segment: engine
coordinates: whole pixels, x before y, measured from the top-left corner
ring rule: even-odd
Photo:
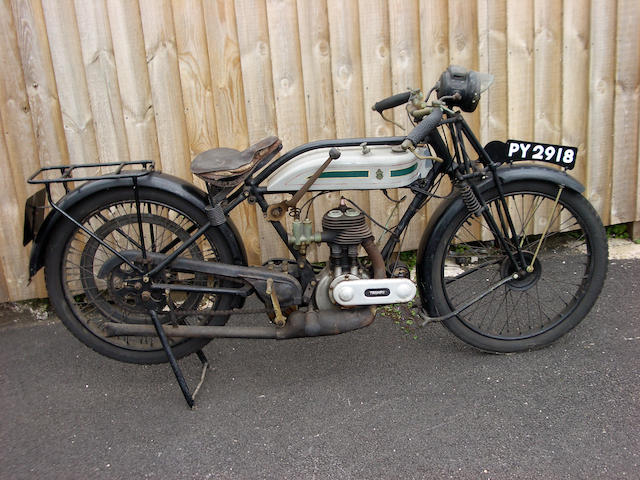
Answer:
[[[326,242],[331,250],[328,264],[316,277],[316,286],[314,296],[316,306],[321,310],[407,302],[415,298],[416,286],[409,278],[387,278],[385,264],[379,249],[376,245],[365,214],[357,209],[349,208],[343,203],[339,207],[328,211],[322,218],[323,232],[314,234],[310,219],[305,219],[302,223],[297,217],[293,223],[292,233],[289,237],[289,243],[304,255],[308,246],[312,243]],[[364,266],[358,258],[360,245],[365,249],[370,265]]]
[[[319,309],[328,309],[405,302],[414,298],[416,291],[415,285],[408,279],[386,279],[386,272],[383,258],[373,239],[372,233],[364,214],[358,210],[342,206],[326,213],[322,218],[323,237],[330,247],[330,260],[328,265],[319,275],[319,280],[315,295],[316,304]],[[371,268],[365,268],[358,260],[359,245],[363,246],[371,263]]]

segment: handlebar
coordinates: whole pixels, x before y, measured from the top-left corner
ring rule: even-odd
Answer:
[[[441,120],[443,115],[443,110],[440,108],[434,108],[432,112],[423,119],[407,136],[405,142],[408,140],[412,143],[414,147],[423,141],[430,133],[433,129],[437,127]]]
[[[385,110],[396,107],[408,102],[411,94],[411,92],[406,92],[394,95],[393,95],[382,100],[378,102],[373,105],[372,109],[380,113]]]
[[[423,141],[440,122],[442,118],[443,114],[442,108],[434,108],[431,112],[420,121],[407,136],[402,145],[403,149],[413,148]],[[383,111],[403,104],[409,102],[411,96],[411,92],[406,92],[394,95],[375,103],[371,109],[381,114]]]

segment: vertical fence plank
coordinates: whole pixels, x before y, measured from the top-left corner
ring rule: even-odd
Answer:
[[[221,147],[235,148],[241,150],[247,147],[249,142],[245,109],[246,94],[243,85],[244,77],[242,71],[240,49],[233,1],[228,0],[204,3],[204,16],[206,28],[208,50],[213,89],[213,96],[217,121],[218,142]],[[260,263],[260,243],[254,206],[244,203],[234,210],[232,217],[239,229],[251,264]],[[246,89],[248,96],[259,92],[250,92]],[[248,16],[252,9],[248,9],[246,13]]]
[[[40,0],[22,1],[12,0],[12,7],[21,57],[23,73],[28,95],[33,125],[38,146],[40,165],[60,165],[69,163],[69,158],[56,86],[51,59],[48,39]]]
[[[338,138],[361,137],[365,134],[364,107],[362,93],[363,88],[362,73],[362,61],[360,43],[360,27],[358,17],[358,6],[355,1],[343,2],[336,0],[328,0],[328,13],[330,33],[332,74],[334,93],[334,105],[336,128],[336,134]],[[368,206],[368,194],[364,191],[350,191],[344,194],[362,208],[366,210]]]
[[[0,135],[0,165],[8,167],[9,171],[5,171],[0,177],[0,190],[10,201],[3,201],[2,210],[2,219],[4,223],[0,229],[0,264],[6,287],[6,294],[12,298],[24,298],[27,279],[25,273],[27,264],[22,245],[23,221],[23,213],[22,206],[18,201],[17,189],[13,181],[8,160],[9,156],[4,135]],[[4,132],[4,125],[0,117],[0,127]],[[0,288],[0,296],[4,296],[4,288]],[[36,293],[31,289],[31,294]]]
[[[72,0],[55,1],[45,0],[43,4],[44,15],[51,52],[52,62],[55,75],[57,91],[59,98],[70,162],[75,164],[88,163],[95,163],[99,161],[93,118],[91,111],[77,24]]]
[[[447,0],[420,0],[419,9],[421,32],[420,38],[421,58],[421,73],[422,83],[421,87],[426,96],[431,87],[435,84],[441,74],[449,64],[449,6]],[[438,199],[430,198],[425,208],[427,220],[433,214],[440,203]],[[446,177],[436,192],[439,195],[445,195],[450,191],[451,185]]]
[[[490,2],[478,0],[479,71],[494,74],[494,82],[491,86],[482,96],[480,107],[480,139],[483,144],[493,140],[499,140],[503,141],[507,139],[508,106],[507,97],[507,39],[506,35],[507,27],[506,0],[498,0]]]
[[[189,147],[191,157],[218,145],[216,118],[213,98],[202,3],[200,0],[186,0],[173,3],[173,13],[176,38],[180,79]]]
[[[298,18],[298,30],[302,60],[302,67],[304,86],[305,108],[308,138],[310,141],[335,138],[336,134],[335,125],[329,30],[326,0],[319,0],[311,2],[301,1],[297,2]],[[313,219],[315,230],[320,230],[323,213],[336,206],[340,194],[333,192],[317,198],[313,203]],[[321,243],[317,249],[317,259],[328,259],[328,247]]]
[[[328,7],[331,48],[332,73],[334,92],[334,104],[336,127],[336,133],[339,138],[360,137],[364,135],[364,108],[361,93],[363,88],[362,77],[362,67],[359,34],[358,7],[355,1],[343,2],[336,0],[328,0]]]
[[[277,134],[277,128],[275,100],[271,68],[271,53],[269,45],[269,36],[266,7],[264,0],[260,0],[256,2],[248,0],[236,0],[236,7],[238,22],[238,37],[242,67],[242,77],[245,93],[246,114],[250,141],[255,142],[267,136]]]
[[[563,5],[563,42],[562,65],[562,137],[561,144],[578,146],[578,155],[575,169],[571,172],[573,176],[586,183],[587,162],[590,157],[587,141],[587,127],[589,115],[584,113],[589,109],[589,37],[590,12],[588,0],[566,0]]]
[[[562,131],[562,87],[562,64],[558,60],[562,55],[562,3],[555,0],[534,0],[534,108],[533,136],[534,141],[556,144],[560,143]],[[543,205],[536,212],[534,219],[534,229],[539,232],[543,231],[552,213],[550,205]]]
[[[359,24],[367,27],[360,29],[360,41],[363,60],[362,65],[363,90],[365,114],[364,119],[366,136],[394,136],[393,124],[387,122],[375,111],[370,108],[375,102],[394,93],[391,82],[391,63],[390,40],[388,9],[388,0],[379,0],[373,1],[359,0]],[[386,113],[392,115],[390,111]]]
[[[160,157],[166,172],[185,179],[190,179],[190,160],[178,63],[176,42],[170,0],[140,0],[140,7],[148,72],[154,109],[156,116],[156,125]]]
[[[465,0],[449,0],[449,56],[450,64],[460,65],[473,70],[478,70],[478,58],[477,39],[478,35],[477,14],[477,3]],[[474,131],[479,131],[480,122],[477,114],[467,115],[466,120]]]
[[[0,303],[10,301],[16,299],[16,296],[10,294],[8,286],[6,282],[6,275],[3,267],[0,261]]]
[[[534,73],[534,6],[533,0],[507,0],[507,35],[508,101],[508,126],[507,137],[514,139],[534,139],[535,90]],[[529,205],[522,205],[520,212]]]
[[[615,55],[611,55],[615,50],[615,41],[616,15],[616,10],[608,0],[591,0],[590,33],[589,111],[588,116],[588,152],[586,180],[587,186],[586,195],[599,213],[604,223],[609,224],[611,205],[611,177],[613,146],[613,130],[615,83]],[[603,121],[603,119],[613,119],[610,121]]]
[[[247,124],[250,142],[258,142],[261,138],[278,134],[273,83],[271,71],[271,52],[269,46],[269,35],[265,0],[256,1],[240,0],[235,3],[238,22],[238,38],[242,68],[242,79],[244,87]],[[261,263],[271,257],[288,257],[289,253],[272,226],[265,220],[260,207],[255,206],[253,215],[256,232],[252,237],[253,249],[261,254],[256,263]],[[268,200],[273,202],[281,201],[281,196],[270,196]]]
[[[7,153],[0,156],[0,167],[6,179],[11,179],[11,183],[15,189],[15,196],[10,196],[7,190],[2,190],[4,195],[3,206],[15,205],[19,208],[17,218],[11,219],[6,215],[13,210],[3,208],[0,219],[3,225],[12,225],[12,220],[21,226],[24,213],[23,207],[25,198],[39,188],[26,184],[25,179],[39,168],[37,144],[32,124],[31,113],[24,80],[14,22],[9,2],[3,0],[0,4],[0,63],[3,67],[3,72],[0,76],[0,122],[3,126],[1,130],[4,146],[1,150]],[[26,284],[29,249],[22,246],[21,241],[22,237],[19,231],[17,236],[11,239],[14,244],[2,242],[0,247],[3,260],[0,265],[6,261],[13,262],[21,268],[10,267],[14,280],[11,289],[4,278],[6,269],[2,267],[1,301],[46,295],[42,275],[38,275],[35,281],[28,288]]]
[[[390,50],[392,77],[392,93],[401,93],[410,88],[414,89],[422,87],[420,40],[421,26],[419,22],[420,18],[419,4],[417,0],[389,0],[388,8],[390,37]],[[397,135],[405,135],[413,126],[410,122],[404,108],[398,108],[393,111],[395,121],[403,126],[405,130],[395,127],[393,132]]]
[[[300,46],[301,50],[307,127],[309,140],[329,139],[335,137],[335,121],[333,103],[333,89],[331,73],[331,63],[329,30],[326,0],[318,0],[311,2],[301,1],[297,2]]]
[[[533,23],[534,17],[532,0],[507,0],[507,33],[508,71],[508,137],[518,139],[528,139],[533,137],[534,101],[534,64],[533,53],[534,49],[533,30]]]
[[[110,29],[104,0],[97,0],[89,2],[81,0],[75,0],[75,8],[80,44],[82,51],[87,86],[95,128],[98,155],[101,162],[129,161],[129,152],[123,114]]]
[[[374,103],[396,92],[392,91],[391,78],[390,31],[387,0],[379,0],[375,1],[359,0],[359,24],[364,26],[360,31],[360,40],[362,56],[362,68],[365,130],[365,136],[390,136],[394,134],[392,124],[386,121],[375,111],[370,108]],[[392,212],[394,206],[381,192],[373,190],[369,192],[369,213],[384,225]],[[371,228],[376,240],[382,233],[382,229],[372,224]],[[397,221],[397,213],[393,218],[389,219],[390,225],[395,225]],[[393,111],[387,111],[386,116],[393,118]],[[393,191],[392,196],[398,196]]]
[[[640,36],[637,31],[640,20],[640,9],[634,0],[622,0],[618,2],[616,41],[616,66],[614,132],[612,181],[615,186],[612,190],[611,211],[611,224],[633,221],[635,219],[637,196],[636,186],[638,169],[637,165],[638,153],[638,112],[640,100]]]
[[[307,135],[306,116],[304,110],[304,89],[302,73],[300,45],[297,40],[298,24],[295,0],[267,0],[267,14],[269,33],[269,44],[271,52],[272,74],[275,98],[276,114],[276,119],[278,126],[278,133],[286,148],[289,149],[307,141]]]
[[[307,130],[302,72],[300,44],[297,38],[298,30],[297,10],[295,1],[289,0],[267,0],[267,16],[269,32],[269,45],[271,53],[272,74],[276,111],[276,119],[278,127],[278,134],[281,139],[286,150],[290,149],[307,141]],[[311,261],[316,259],[316,249],[314,244],[307,252]],[[291,231],[291,217],[287,216],[285,220],[288,230]],[[306,194],[300,201],[299,207],[311,196]],[[290,257],[282,242],[277,242],[286,253],[285,257]]]
[[[420,8],[417,0],[389,0],[388,12],[390,27],[390,50],[392,77],[392,93],[400,93],[410,88],[414,89],[423,87],[421,71],[420,32]],[[426,225],[426,208],[414,216],[405,233],[405,237],[401,247],[402,250],[411,250],[417,248],[419,239]],[[393,112],[395,121],[404,127],[405,131],[396,126],[394,130],[394,135],[405,135],[413,128],[404,107],[397,107]],[[397,218],[390,218],[390,225],[394,225],[407,208],[411,197],[409,190],[402,189],[392,194],[396,198],[408,197],[399,206]],[[385,220],[388,216],[388,212],[385,212]],[[389,205],[390,210],[394,205]]]
[[[130,159],[134,161],[141,160],[153,160],[159,163],[157,167],[161,168],[157,133],[148,72],[147,68],[143,35],[139,8],[137,3],[126,0],[107,0],[107,9],[112,37],[117,74],[121,98]]]
[[[535,0],[534,7],[534,114],[533,134],[536,141],[557,144],[561,137],[561,125],[562,89],[558,87],[562,84],[562,66],[558,59],[562,58],[562,4],[554,0]]]

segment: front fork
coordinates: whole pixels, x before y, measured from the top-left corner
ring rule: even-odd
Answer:
[[[493,163],[489,166],[499,195],[499,200],[496,204],[496,208],[499,225],[483,198],[476,185],[468,181],[467,177],[461,174],[457,169],[455,173],[455,183],[460,190],[467,209],[476,216],[482,215],[501,248],[507,255],[515,271],[524,273],[528,267],[522,250],[519,236],[509,212],[502,185],[497,174],[497,166]]]

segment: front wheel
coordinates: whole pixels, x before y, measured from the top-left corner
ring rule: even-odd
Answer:
[[[503,353],[527,350],[546,346],[568,332],[582,320],[593,306],[602,288],[606,275],[608,251],[604,229],[598,215],[586,199],[576,192],[565,189],[558,198],[559,186],[545,182],[521,181],[505,185],[504,189],[509,213],[517,233],[516,238],[506,235],[506,249],[498,240],[483,217],[475,217],[463,207],[447,219],[447,224],[441,228],[439,238],[431,243],[433,251],[423,259],[422,269],[431,285],[428,301],[438,315],[444,315],[465,306],[470,300],[486,292],[501,280],[519,273],[517,279],[510,280],[444,323],[449,330],[465,342],[481,350]],[[497,225],[507,225],[507,217],[501,223],[498,208],[500,200],[496,189],[491,189],[482,195]],[[522,261],[530,270],[522,273]],[[521,266],[514,266],[513,257]]]

